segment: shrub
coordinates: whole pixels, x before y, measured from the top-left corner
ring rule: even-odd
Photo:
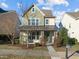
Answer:
[[[70,44],[71,46],[76,44],[77,43],[77,39],[73,38],[69,38],[68,42],[69,46]]]

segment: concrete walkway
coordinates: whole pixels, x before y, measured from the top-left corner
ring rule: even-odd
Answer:
[[[47,48],[48,48],[49,54],[51,57],[51,59],[61,59],[53,47],[48,45]]]

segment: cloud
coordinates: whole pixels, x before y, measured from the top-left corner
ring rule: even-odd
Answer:
[[[67,0],[38,0],[36,1],[40,4],[44,4],[53,5],[51,6],[56,5],[61,5],[62,4],[66,6],[66,7],[70,5],[69,4]]]
[[[0,2],[0,7],[3,7],[8,8],[8,5],[6,3],[2,2],[1,4]]]
[[[77,8],[73,11],[78,12],[79,10],[79,8]]]
[[[44,2],[44,0],[37,0],[39,4],[43,4]]]
[[[55,5],[59,5],[62,4],[66,6],[70,5],[69,4],[66,0],[48,0],[48,3]]]
[[[42,9],[49,10],[51,10],[51,7],[42,7]]]

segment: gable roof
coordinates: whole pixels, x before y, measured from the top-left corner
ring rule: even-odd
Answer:
[[[66,13],[76,19],[79,18],[79,11],[77,12],[68,12]]]
[[[1,13],[0,16],[0,35],[4,34],[5,35],[15,33],[19,24],[19,20],[18,16],[15,11],[9,11],[11,12]]]
[[[48,10],[40,9],[39,7],[40,11],[42,11],[45,15],[43,16],[48,17],[56,17],[52,15],[52,10]],[[35,4],[32,4],[29,9],[25,10],[27,11],[23,14],[23,16],[33,7],[34,7]]]

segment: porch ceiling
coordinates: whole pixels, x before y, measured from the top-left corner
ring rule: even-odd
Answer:
[[[39,30],[37,31],[42,30],[46,31],[44,30],[48,31],[47,30],[51,31],[49,30],[53,31],[51,30],[56,30],[55,26],[21,26],[20,29],[21,30],[27,31],[32,30]]]

